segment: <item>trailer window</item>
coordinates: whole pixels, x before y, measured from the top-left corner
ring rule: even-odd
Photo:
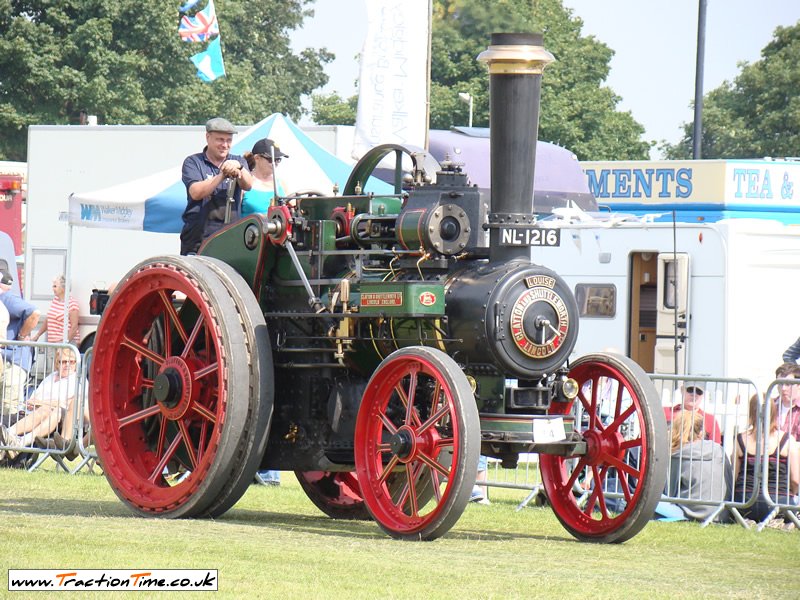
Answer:
[[[663,290],[663,298],[662,298],[664,307],[668,309],[674,309],[676,306],[676,265],[675,261],[664,261],[665,279],[665,284]]]
[[[616,286],[607,284],[577,284],[575,288],[575,295],[579,310],[580,317],[597,318],[613,318],[616,313]]]

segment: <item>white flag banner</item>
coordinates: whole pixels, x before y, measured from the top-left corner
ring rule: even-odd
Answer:
[[[358,103],[353,154],[353,158],[358,159],[372,147],[385,143],[409,144],[424,147],[427,122],[428,45],[430,21],[429,0],[370,0],[367,4],[368,24],[366,37],[361,55]]]

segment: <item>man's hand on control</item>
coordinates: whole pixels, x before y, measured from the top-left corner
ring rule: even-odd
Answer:
[[[226,177],[239,178],[242,168],[241,164],[235,160],[227,160],[221,165],[221,170],[222,174]]]

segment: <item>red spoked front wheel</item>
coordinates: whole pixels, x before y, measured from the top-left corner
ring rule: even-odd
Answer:
[[[595,354],[582,357],[572,365],[569,376],[577,381],[580,390],[574,404],[575,429],[585,438],[587,454],[572,458],[542,454],[539,459],[543,482],[549,500],[560,522],[579,540],[597,542],[622,542],[636,535],[652,517],[664,488],[669,454],[665,420],[656,390],[646,373],[628,357],[611,354]],[[566,404],[554,404],[550,414],[566,414],[571,408]]]
[[[479,418],[471,387],[455,361],[441,351],[426,347],[411,347],[394,352],[379,365],[368,383],[357,418],[355,437],[355,458],[357,474],[365,502],[372,516],[385,531],[394,537],[405,539],[435,539],[448,531],[463,513],[475,481],[480,444]]]
[[[272,402],[271,358],[263,316],[251,291],[233,270],[203,257],[156,257],[138,265],[121,281],[104,313],[95,342],[90,385],[92,419],[97,451],[107,477],[118,496],[140,514],[179,517],[221,514],[243,494],[254,475],[265,447]]]

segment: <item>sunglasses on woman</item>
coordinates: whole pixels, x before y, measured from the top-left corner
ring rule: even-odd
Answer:
[[[273,163],[273,161],[272,157],[268,155],[264,154],[260,154],[259,156],[266,159],[268,162]],[[277,156],[274,160],[274,164],[279,164],[282,160],[282,158]]]

